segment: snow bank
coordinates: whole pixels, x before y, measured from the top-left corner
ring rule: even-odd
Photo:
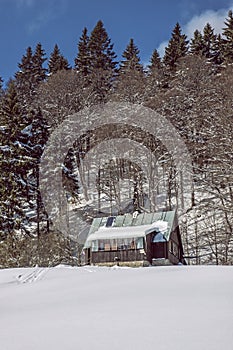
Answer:
[[[75,268],[59,266],[59,268],[41,269],[12,269],[0,271],[0,350],[73,350],[77,349],[84,350],[100,349],[105,350],[142,350],[171,350],[203,350],[232,350],[233,338],[233,267],[191,267],[187,266],[144,268],[133,269],[89,267]]]

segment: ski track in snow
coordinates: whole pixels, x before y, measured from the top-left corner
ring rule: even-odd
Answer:
[[[33,271],[27,274],[18,275],[17,278],[18,283],[32,283],[41,280],[43,275],[47,272],[48,272],[48,268],[35,268]]]

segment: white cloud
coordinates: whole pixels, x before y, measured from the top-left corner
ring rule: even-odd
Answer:
[[[224,26],[224,22],[227,16],[228,10],[230,9],[221,9],[217,11],[209,10],[207,10],[199,15],[198,16],[194,16],[183,28],[184,32],[188,37],[189,38],[193,37],[193,34],[196,29],[200,31],[202,31],[204,27],[209,22],[214,29],[216,34],[217,33],[221,33]]]
[[[160,57],[163,57],[165,52],[165,48],[167,47],[168,43],[168,41],[163,41],[159,46],[157,49],[158,53],[159,53]]]
[[[195,30],[198,29],[199,31],[203,31],[204,26],[208,23],[210,23],[212,27],[213,27],[216,34],[222,32],[222,28],[224,27],[224,22],[227,17],[228,11],[233,8],[233,3],[232,5],[228,7],[230,8],[220,9],[216,11],[212,10],[207,10],[198,15],[193,16],[189,22],[184,25],[182,25],[182,32],[187,35],[188,39],[192,38]],[[163,57],[165,50],[165,48],[168,44],[168,39],[167,41],[163,41],[158,47],[157,49],[161,57]]]

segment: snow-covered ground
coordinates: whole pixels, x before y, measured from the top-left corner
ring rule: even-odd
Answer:
[[[195,266],[189,266],[142,268],[122,268],[88,267],[76,268],[59,266],[55,268],[14,269],[0,270],[0,350],[91,350],[96,349],[107,350],[143,350],[171,350],[233,350],[233,267]]]

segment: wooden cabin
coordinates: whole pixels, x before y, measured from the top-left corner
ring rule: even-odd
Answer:
[[[93,220],[84,248],[85,264],[100,265],[112,265],[116,264],[122,266],[124,265],[131,266],[167,265],[186,264],[183,255],[183,250],[180,232],[175,211],[169,211],[165,212],[143,213],[136,212],[132,214],[128,214],[116,216],[97,218]]]

